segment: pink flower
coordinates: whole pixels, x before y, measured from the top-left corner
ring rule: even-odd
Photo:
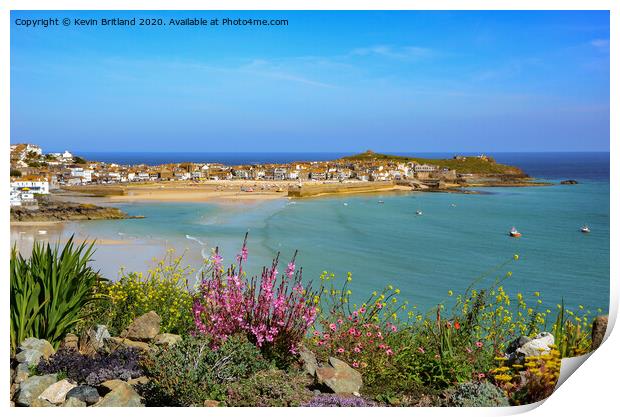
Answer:
[[[418,351],[423,354],[425,353],[425,351],[423,347],[418,347]]]
[[[393,352],[391,348],[389,348],[385,351],[386,355],[390,356],[393,355]]]
[[[338,319],[337,322],[339,324],[343,324],[343,320],[342,319]]]
[[[364,307],[362,307],[359,309],[359,313],[364,314],[366,312],[366,308]]]
[[[292,262],[288,264],[286,272],[287,277],[290,278],[293,276],[295,269],[295,264]]]
[[[479,379],[482,379],[486,377],[487,376],[483,373],[479,373],[478,376]]]
[[[359,363],[357,362],[353,362],[352,365],[353,368],[357,368],[359,367]]]
[[[477,348],[481,348],[483,347],[483,343],[481,341],[477,341],[475,344]]]
[[[352,350],[356,353],[360,353],[361,351],[362,350],[358,347],[356,347]]]
[[[326,340],[327,340],[331,337],[330,336],[328,333],[324,333],[326,334],[323,334],[323,338]]]
[[[314,337],[315,336],[319,336],[320,334],[320,332],[316,330],[313,332]]]
[[[381,344],[377,347],[380,349],[385,349],[386,347],[386,345],[382,344]]]
[[[351,335],[355,335],[356,331],[355,328],[350,328],[348,331],[349,334]]]
[[[333,323],[329,325],[329,328],[333,331],[335,331],[337,327],[336,324]]]
[[[391,331],[394,332],[398,331],[397,330],[397,327],[394,325],[391,326]]]
[[[465,349],[467,353],[472,353],[472,350],[468,347],[465,348]]]
[[[373,333],[371,332],[366,332],[366,336],[368,337],[372,337],[373,335]]]
[[[339,353],[344,353],[345,349],[344,351],[344,348],[338,348],[337,351]]]

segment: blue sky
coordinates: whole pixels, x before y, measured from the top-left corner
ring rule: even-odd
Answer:
[[[106,151],[360,151],[364,150],[416,152],[449,151],[609,151],[609,13],[596,11],[560,12],[280,12],[124,12],[11,12],[11,142],[33,142],[49,150]],[[15,19],[55,17],[156,17],[169,18],[226,17],[289,19],[287,27],[53,27],[33,29],[15,26]]]

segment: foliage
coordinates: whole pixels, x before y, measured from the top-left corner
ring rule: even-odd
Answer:
[[[84,158],[77,156],[76,155],[73,159],[73,162],[76,164],[86,164],[87,162]]]
[[[106,380],[119,379],[126,380],[142,376],[143,372],[140,366],[140,353],[133,349],[121,348],[108,353],[99,352],[92,356],[83,355],[73,350],[69,350],[61,349],[48,359],[39,363],[37,367],[37,373],[42,374],[47,374],[60,373],[64,374],[70,379],[78,383],[85,383],[91,385],[98,385]]]
[[[583,355],[590,351],[592,347],[591,331],[592,325],[588,317],[587,311],[583,316],[576,315],[570,310],[565,309],[563,299],[561,305],[559,305],[556,320],[553,326],[552,331],[556,345],[561,357],[571,357]],[[579,306],[580,310],[584,310],[583,306]]]
[[[99,323],[103,322],[107,324],[113,334],[118,334],[136,318],[150,311],[155,311],[161,318],[161,332],[185,334],[193,328],[191,310],[193,295],[189,283],[189,275],[193,273],[192,269],[182,265],[183,256],[175,257],[174,250],[169,250],[163,259],[159,260],[146,274],[133,272],[127,273],[121,268],[121,277],[117,282],[107,283],[101,286],[100,291],[108,302],[96,316]]]
[[[153,405],[170,405],[183,406],[202,405],[205,400],[212,399],[219,400],[223,399],[225,385],[236,381],[242,378],[246,378],[258,371],[270,368],[270,364],[262,358],[259,350],[242,335],[237,335],[229,338],[216,349],[212,349],[212,339],[201,336],[195,337],[189,336],[168,349],[152,355],[145,363],[146,371],[151,380],[147,389],[146,399]]]
[[[100,279],[98,273],[89,266],[93,252],[93,244],[89,245],[85,243],[75,246],[72,236],[61,250],[58,243],[53,249],[49,244],[35,242],[29,259],[25,259],[13,247],[10,263],[10,323],[11,345],[13,350],[27,337],[43,338],[47,340],[56,348],[62,339],[84,316],[83,308],[96,299],[94,289]]]
[[[518,364],[514,364],[510,367],[503,364],[506,359],[502,357],[495,358],[500,362],[500,366],[492,370],[493,378],[495,382],[508,396],[512,404],[519,405],[531,403],[543,400],[552,394],[558,381],[560,371],[561,363],[560,353],[555,345],[551,347],[550,352],[537,356],[526,357],[524,365]]]
[[[309,401],[302,406],[307,407],[375,407],[377,404],[373,402],[360,397],[352,396],[344,396],[336,394],[317,394]]]
[[[21,177],[22,174],[20,170],[11,168],[10,171],[10,176],[13,177]]]
[[[295,268],[295,255],[288,265],[285,273],[278,278],[278,254],[270,267],[264,267],[260,278],[254,277],[248,280],[243,269],[248,254],[246,245],[247,233],[241,251],[237,258],[237,266],[232,266],[225,272],[221,265],[222,259],[216,248],[210,262],[210,274],[204,275],[200,287],[200,293],[193,306],[193,311],[196,327],[200,333],[212,336],[216,345],[236,334],[245,334],[247,338],[258,346],[266,357],[272,358],[281,363],[286,363],[296,351],[310,325],[315,321],[316,307],[306,300],[312,299],[312,289],[303,287],[301,269]]]
[[[268,407],[276,407],[299,406],[308,401],[312,394],[306,387],[310,382],[308,377],[302,374],[289,373],[276,369],[269,369],[271,370],[262,371],[255,374],[246,379],[241,380],[229,386],[227,392],[227,397],[226,402],[228,406],[247,407],[245,406]]]
[[[471,381],[460,384],[447,392],[447,398],[445,402],[445,406],[460,407],[496,407],[509,406],[508,400],[500,388],[486,381],[481,382],[475,381]]]

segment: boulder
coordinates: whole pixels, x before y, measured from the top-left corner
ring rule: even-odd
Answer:
[[[302,347],[300,351],[300,360],[306,373],[313,377],[316,375],[316,371],[318,367],[318,363],[316,357],[313,352],[304,347]]]
[[[21,363],[17,365],[15,374],[14,378],[14,382],[19,384],[20,383],[24,381],[29,377],[30,373],[29,366],[25,363]]]
[[[22,342],[18,348],[19,351],[15,358],[19,363],[23,363],[29,365],[37,365],[41,359],[48,359],[55,352],[51,344],[45,339],[27,338]]]
[[[77,385],[70,383],[66,378],[51,385],[47,388],[40,394],[38,398],[41,399],[46,400],[53,404],[61,404],[65,401],[67,393]]]
[[[75,397],[71,397],[67,399],[63,405],[63,407],[86,407],[87,405],[85,402]]]
[[[592,326],[592,350],[596,349],[601,345],[604,340],[605,335],[608,323],[608,316],[599,316],[594,319]]]
[[[79,337],[72,333],[70,333],[65,336],[61,345],[63,349],[75,351],[78,351],[79,347]]]
[[[112,337],[105,340],[105,350],[110,352],[116,350],[120,348],[130,348],[135,349],[143,353],[156,352],[158,348],[145,342],[134,341],[126,338],[118,337]]]
[[[550,346],[554,344],[554,337],[551,333],[543,332],[537,335],[532,339],[522,336],[519,338],[514,340],[510,343],[506,352],[507,362],[507,366],[511,366],[514,364],[523,364],[526,357],[539,356],[547,353],[551,350]]]
[[[168,333],[162,333],[164,334],[159,334],[154,337],[153,341],[155,345],[159,346],[163,346],[170,347],[174,345],[182,340],[182,337],[179,335]]]
[[[82,385],[73,388],[66,394],[67,401],[70,399],[75,399],[85,403],[85,404],[90,405],[97,403],[101,399],[98,390],[94,387],[87,385]]]
[[[115,380],[111,380],[105,381],[98,386],[97,388],[100,395],[104,396],[106,395],[114,389],[121,384],[125,382],[119,379],[113,379]]]
[[[79,349],[80,353],[87,355],[92,355],[104,347],[106,340],[110,338],[110,333],[105,325],[96,325],[94,328],[88,329],[82,337],[79,344]]]
[[[151,310],[150,312],[138,317],[121,333],[121,337],[137,341],[150,341],[159,334],[161,319],[158,314]]]
[[[329,366],[325,367],[320,367],[316,369],[316,380],[318,384],[326,387],[332,392],[339,394],[353,394],[359,392],[363,384],[361,374],[342,361],[333,357],[329,357]]]
[[[30,407],[55,407],[55,405],[48,401],[44,399],[39,398],[35,398],[31,403]]]
[[[112,390],[101,399],[98,403],[93,406],[97,407],[142,407],[141,398],[131,385],[121,380]]]
[[[57,382],[56,374],[49,374],[51,375],[32,376],[21,383],[18,394],[16,399],[16,403],[21,406],[30,406],[33,401],[51,385]]]
[[[141,376],[137,378],[134,378],[130,379],[126,382],[133,386],[138,385],[143,385],[147,384],[150,380],[147,376]]]
[[[564,180],[560,182],[560,184],[567,185],[573,185],[578,184],[578,181],[577,181],[573,179],[567,179],[569,180]]]

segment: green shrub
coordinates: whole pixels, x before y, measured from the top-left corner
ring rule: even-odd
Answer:
[[[488,382],[466,382],[448,390],[445,405],[453,407],[498,407],[509,406],[509,402],[507,398],[504,394],[501,389]]]
[[[211,348],[212,342],[209,338],[188,336],[170,348],[153,355],[145,362],[146,373],[150,378],[150,382],[143,393],[149,405],[202,406],[205,400],[211,399],[216,400],[224,399],[225,385],[235,382],[242,378],[246,378],[258,371],[268,369],[270,364],[263,359],[259,350],[243,336],[235,336],[228,338],[216,351]]]
[[[86,242],[75,247],[72,236],[61,250],[59,244],[53,247],[35,241],[30,258],[25,259],[13,247],[10,263],[10,329],[11,347],[14,351],[21,341],[29,337],[46,339],[56,348],[65,335],[84,317],[84,307],[95,299],[95,287],[100,278],[97,272],[88,265],[93,253],[93,244],[87,246]]]
[[[278,407],[299,406],[307,402],[313,396],[307,387],[311,381],[306,375],[299,373],[287,373],[281,370],[273,369],[256,373],[248,378],[229,385],[227,392],[227,397],[226,402],[228,406],[247,407]]]
[[[193,319],[191,311],[193,297],[188,278],[193,271],[190,267],[182,266],[182,256],[175,257],[173,250],[169,250],[165,257],[157,262],[144,274],[140,272],[126,272],[121,269],[120,278],[117,282],[103,284],[99,290],[107,301],[102,309],[95,314],[99,323],[105,323],[113,334],[118,334],[136,318],[150,311],[155,311],[161,318],[161,332],[181,334],[186,334],[194,328]]]

